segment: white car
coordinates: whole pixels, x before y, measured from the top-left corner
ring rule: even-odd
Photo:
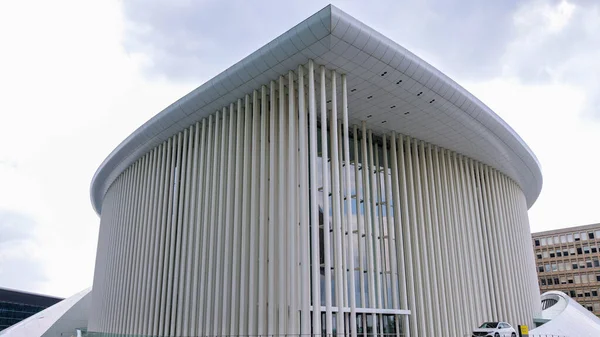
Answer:
[[[473,331],[472,336],[475,337],[515,337],[517,336],[516,332],[512,326],[508,323],[504,322],[485,322],[478,328]]]

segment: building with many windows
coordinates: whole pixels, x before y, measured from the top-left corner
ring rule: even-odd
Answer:
[[[100,232],[87,333],[162,336],[205,336],[317,334],[359,336],[387,334],[397,336],[463,336],[484,321],[497,320],[532,325],[534,315],[541,311],[527,211],[541,192],[542,178],[538,161],[524,141],[495,113],[451,79],[404,48],[333,6],[326,7],[160,112],[123,141],[100,166],[91,183],[92,204],[100,217]]]
[[[57,303],[63,299],[49,296],[3,288],[0,288],[0,331],[20,322],[25,319]]]
[[[592,224],[583,226],[533,233],[532,238],[535,252],[540,292],[555,290],[564,292],[589,310],[600,316],[600,224]]]

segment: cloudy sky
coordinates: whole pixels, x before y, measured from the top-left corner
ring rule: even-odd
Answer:
[[[250,2],[241,0],[111,1],[0,1],[0,203],[0,286],[66,297],[92,284],[99,221],[89,202],[89,184],[96,168],[115,146],[142,123],[180,97],[328,4],[323,1],[272,1]],[[533,231],[600,222],[600,33],[600,3],[596,1],[490,0],[429,0],[387,1],[334,1],[335,5],[411,50],[461,84],[505,119],[533,149],[543,166],[544,186],[540,197],[529,213]]]

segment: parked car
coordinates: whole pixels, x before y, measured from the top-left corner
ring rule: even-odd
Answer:
[[[475,337],[516,337],[517,335],[515,330],[509,323],[503,322],[485,322],[478,328],[473,331],[472,336]]]

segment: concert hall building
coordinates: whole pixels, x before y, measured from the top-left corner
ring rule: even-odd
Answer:
[[[91,183],[91,201],[101,219],[98,248],[87,332],[156,336],[208,336],[313,334],[422,336],[463,336],[485,321],[502,321],[533,326],[533,316],[542,312],[527,211],[537,199],[542,186],[541,168],[534,154],[514,130],[484,104],[444,74],[393,41],[335,7],[329,5],[161,111],[124,140],[102,163]]]

